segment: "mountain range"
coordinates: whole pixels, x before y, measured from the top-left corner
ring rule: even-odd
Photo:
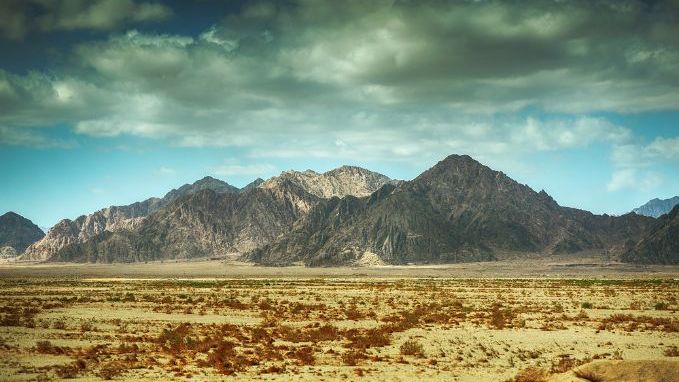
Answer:
[[[278,265],[300,262],[313,266],[361,263],[363,256],[377,257],[381,262],[395,264],[426,262],[442,263],[468,261],[494,260],[509,254],[524,253],[558,254],[590,250],[622,252],[628,240],[637,241],[655,219],[633,214],[618,217],[595,215],[585,211],[560,206],[544,191],[536,192],[525,185],[519,184],[501,172],[494,171],[467,156],[451,155],[414,179],[396,186],[388,184],[369,196],[361,198],[352,197],[325,199],[305,217],[296,223],[290,232],[271,243],[247,254],[248,259],[265,264]]]
[[[675,206],[679,204],[679,196],[677,196],[667,199],[660,199],[656,198],[651,200],[643,205],[635,209],[631,212],[641,215],[653,217],[657,218],[664,214],[668,214]]]
[[[153,198],[126,206],[111,207],[72,220],[62,220],[49,230],[46,236],[30,245],[21,257],[24,261],[125,262],[222,256],[226,254],[239,254],[243,260],[269,265],[284,265],[301,262],[309,266],[372,264],[440,263],[494,260],[510,256],[558,254],[591,251],[617,256],[624,261],[644,263],[679,263],[676,211],[659,219],[632,213],[621,216],[595,215],[586,211],[560,206],[544,191],[538,192],[464,155],[451,155],[411,181],[396,181],[377,173],[357,167],[345,166],[324,173],[288,171],[267,180],[258,179],[242,189],[209,177],[171,191],[162,198]]]
[[[367,195],[383,184],[391,181],[388,177],[358,167],[345,166],[321,174],[308,170],[303,172],[287,171],[266,181],[259,179],[240,189],[209,176],[169,192],[162,198],[153,198],[127,206],[110,207],[73,220],[64,219],[49,230],[45,238],[31,245],[22,256],[23,260],[43,261],[47,260],[103,262],[153,260],[163,258],[187,258],[218,255],[249,250],[268,242],[280,234],[323,197],[343,196],[349,193],[361,196]]]

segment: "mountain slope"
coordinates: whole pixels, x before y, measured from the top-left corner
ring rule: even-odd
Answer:
[[[23,251],[29,246],[42,238],[45,234],[39,227],[20,215],[13,212],[8,212],[0,216],[0,252],[3,257],[12,257]]]
[[[130,230],[139,225],[145,217],[167,205],[173,201],[185,196],[193,194],[202,190],[211,190],[221,193],[237,193],[239,189],[219,180],[210,177],[206,177],[191,184],[186,184],[179,188],[171,190],[162,198],[152,198],[125,206],[113,206],[100,210],[88,215],[83,215],[74,220],[66,219],[62,220],[50,229],[44,238],[30,246],[22,256],[22,260],[42,261],[49,258],[62,248],[74,243],[82,243],[95,236],[107,231]]]
[[[669,264],[679,264],[679,205],[676,205],[668,214],[662,215],[644,237],[629,249],[622,257],[623,261],[638,263]]]
[[[657,198],[651,200],[643,205],[639,207],[634,209],[633,212],[640,215],[648,216],[656,218],[668,213],[679,203],[679,195],[671,198],[662,200]]]
[[[235,252],[252,250],[271,241],[284,232],[298,219],[305,214],[318,202],[318,198],[292,182],[283,182],[274,188],[253,188],[243,193],[220,193],[210,190],[204,190],[179,198],[150,216],[138,226],[132,229],[113,232],[106,231],[86,241],[69,245],[59,250],[50,260],[84,262],[126,262],[168,259],[183,259],[222,255]]]
[[[492,259],[505,253],[520,252],[546,252],[550,253],[573,252],[588,249],[605,249],[621,245],[622,240],[640,235],[626,228],[630,225],[643,232],[653,219],[635,215],[618,218],[594,215],[585,211],[561,207],[543,191],[539,193],[514,181],[501,172],[494,171],[466,156],[451,155],[413,180],[391,188],[385,187],[369,197],[360,199],[346,198],[319,204],[306,218],[296,224],[290,233],[271,244],[247,254],[249,259],[266,264],[282,264],[297,260],[312,265],[347,264],[358,260],[367,252],[377,254],[384,262],[398,264],[413,262],[454,262]]]

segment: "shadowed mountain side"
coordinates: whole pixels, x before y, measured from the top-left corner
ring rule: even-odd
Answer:
[[[191,184],[186,184],[179,188],[171,190],[162,198],[151,198],[125,206],[113,206],[100,210],[88,215],[83,215],[74,220],[66,219],[62,220],[50,229],[45,237],[28,248],[22,256],[23,260],[47,260],[64,247],[74,243],[82,243],[106,231],[132,230],[140,224],[145,217],[184,196],[203,190],[211,190],[221,193],[229,193],[238,192],[239,189],[219,180],[210,177],[206,177]]]
[[[669,213],[660,217],[642,239],[640,240],[625,253],[622,257],[625,262],[660,264],[679,264],[679,205],[676,205]]]
[[[45,236],[44,232],[36,225],[31,221],[18,214],[12,212],[8,212],[0,216],[0,257],[13,257],[25,250],[29,246],[40,239]]]
[[[220,193],[210,190],[203,190],[176,200],[147,218],[136,228],[117,232],[104,232],[84,242],[66,246],[57,252],[51,261],[100,262],[120,262],[168,259],[184,259],[217,255],[250,250],[267,243],[290,228],[296,220],[318,202],[318,198],[289,182],[283,182],[278,187],[269,189],[255,188],[242,193]]]

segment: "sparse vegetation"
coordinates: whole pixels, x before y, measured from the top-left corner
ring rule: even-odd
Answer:
[[[543,369],[534,367],[529,367],[519,372],[510,382],[545,382],[548,376],[547,372]]]
[[[14,284],[0,280],[7,293],[0,297],[0,365],[13,372],[34,373],[42,378],[131,379],[144,373],[153,380],[242,378],[251,380],[267,374],[296,373],[310,378],[347,379],[378,375],[385,365],[433,378],[442,370],[486,372],[489,380],[502,380],[513,374],[513,381],[543,381],[548,375],[567,372],[591,360],[621,359],[624,350],[637,348],[661,357],[677,357],[679,351],[674,344],[663,344],[666,334],[679,331],[679,320],[669,312],[676,308],[679,283],[663,281],[587,282],[580,280],[396,280],[314,279],[306,280],[248,279],[205,281],[105,281],[87,282],[51,280]],[[68,357],[69,362],[41,367],[10,363],[5,356],[19,351],[34,355]],[[668,301],[663,310],[653,310],[634,301]],[[537,329],[544,331],[529,346],[522,339],[524,334]],[[587,313],[582,301],[596,300],[597,311]],[[75,337],[84,339],[92,345],[71,346]],[[597,340],[601,332],[607,331],[606,341]],[[576,329],[577,338],[562,331]]]

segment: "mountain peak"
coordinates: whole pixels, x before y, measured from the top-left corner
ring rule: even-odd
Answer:
[[[264,183],[264,180],[263,179],[258,177],[258,178],[254,180],[242,188],[241,187],[240,192],[244,192],[257,187],[263,183]]]
[[[322,198],[342,197],[350,195],[360,197],[366,196],[377,190],[383,185],[391,181],[391,179],[381,174],[358,167],[352,166],[342,166],[335,169],[320,174],[312,170],[307,170],[302,172],[294,171],[284,171],[280,176],[271,178],[263,183],[260,187],[269,188],[275,187],[286,181],[293,183],[304,189],[305,191]]]
[[[0,219],[21,218],[23,218],[22,216],[12,211],[9,211],[4,214],[0,216]]]
[[[44,236],[44,232],[30,220],[12,211],[10,211],[0,216],[0,247],[12,247],[15,253],[20,253],[33,243],[39,240]]]
[[[675,196],[671,198],[663,199],[655,198],[641,206],[632,210],[635,214],[653,217],[657,218],[671,211],[673,207],[679,204],[679,196]]]

